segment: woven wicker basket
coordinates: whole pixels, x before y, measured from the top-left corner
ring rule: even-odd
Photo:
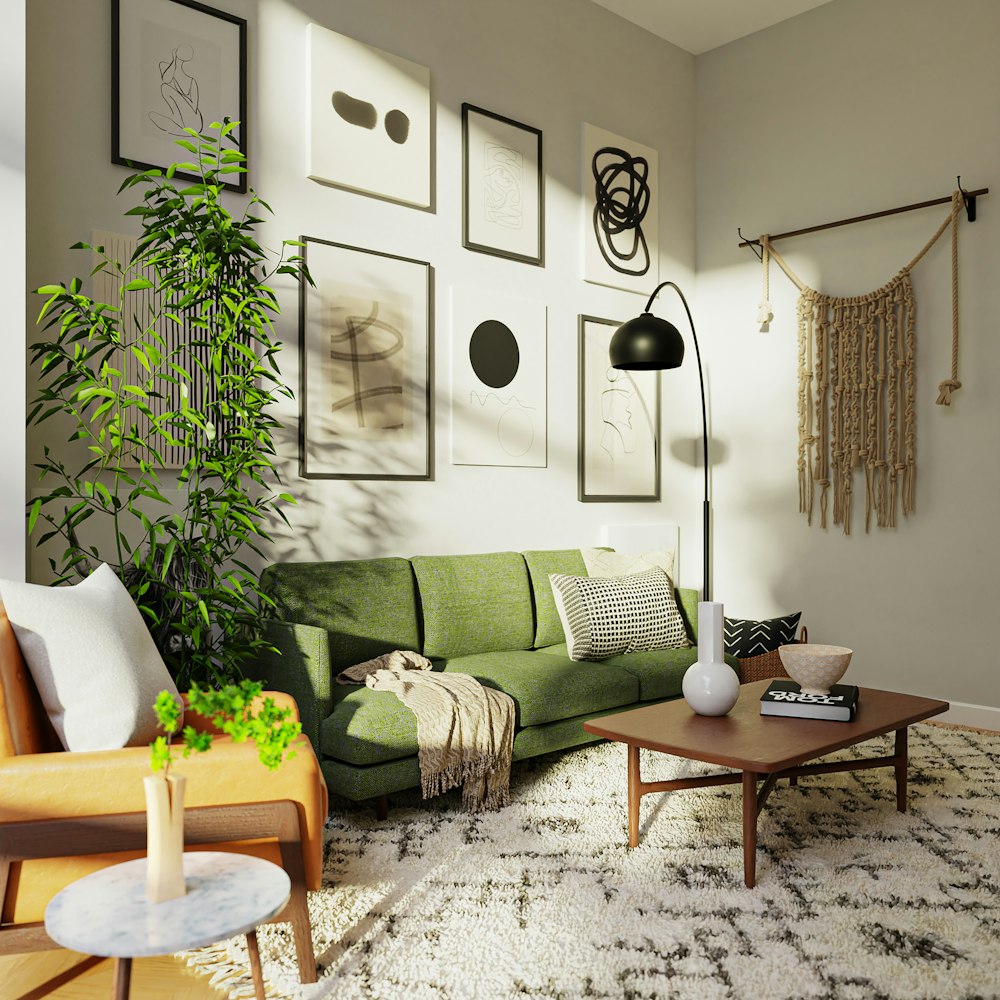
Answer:
[[[741,683],[748,683],[764,679],[779,678],[785,678],[789,676],[783,667],[778,650],[775,650],[753,657],[739,659]],[[808,634],[806,626],[802,626],[798,640],[800,644],[808,641]]]

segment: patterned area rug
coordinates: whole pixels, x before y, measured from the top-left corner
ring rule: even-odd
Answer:
[[[756,889],[743,887],[740,785],[644,796],[638,849],[626,850],[625,747],[607,743],[514,765],[511,806],[501,813],[473,816],[461,812],[457,792],[424,804],[416,792],[394,795],[389,821],[378,823],[371,809],[341,804],[329,821],[324,890],[311,896],[313,931],[322,977],[314,987],[298,986],[290,935],[278,924],[258,932],[270,997],[404,998],[408,1000],[474,1000],[604,998],[700,1000],[986,1000],[1000,995],[1000,736],[922,724],[910,729],[910,813],[897,814],[891,768],[810,777],[775,789],[760,818]],[[240,940],[190,956],[236,997],[253,996]],[[711,770],[680,759],[643,753],[643,778],[651,781]],[[891,752],[887,737],[839,753],[861,757]]]

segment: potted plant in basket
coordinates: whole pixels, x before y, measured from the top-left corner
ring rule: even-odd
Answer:
[[[211,748],[213,734],[188,725],[183,728],[181,744],[171,744],[171,737],[179,730],[182,710],[175,697],[165,689],[158,695],[154,708],[165,734],[156,738],[151,745],[151,766],[154,774],[143,778],[147,808],[147,893],[152,902],[162,902],[185,893],[183,874],[184,826],[183,819],[185,777],[170,771],[178,749],[185,758],[193,752],[205,752]],[[301,723],[290,720],[292,710],[279,708],[271,697],[261,700],[262,686],[259,682],[245,680],[216,689],[193,685],[186,695],[187,708],[208,720],[236,743],[250,740],[255,744],[260,762],[270,770],[275,770],[284,759],[293,757],[296,751],[290,746],[301,733]]]

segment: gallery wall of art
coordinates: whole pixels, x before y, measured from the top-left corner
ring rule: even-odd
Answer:
[[[317,285],[303,297],[279,280],[282,375],[303,393],[280,413],[285,426],[279,455],[287,486],[301,501],[273,546],[273,558],[303,559],[573,546],[600,543],[603,525],[681,524],[681,583],[700,584],[699,394],[693,368],[666,374],[657,417],[655,385],[615,384],[591,365],[595,406],[612,433],[591,435],[593,481],[582,494],[579,454],[581,316],[620,322],[640,312],[659,278],[691,287],[694,258],[694,58],[587,1],[556,0],[402,2],[398,0],[220,0],[210,6],[247,21],[247,143],[251,183],[275,210],[264,231],[271,245],[302,236]],[[121,214],[132,203],[114,194],[128,170],[112,162],[113,139],[118,158],[148,159],[165,121],[191,112],[191,86],[183,108],[141,80],[153,62],[181,82],[195,77],[194,40],[209,38],[214,62],[202,75],[199,95],[206,108],[230,76],[226,22],[220,19],[206,35],[193,20],[155,31],[158,0],[122,5],[117,60],[111,47],[110,0],[45,0],[28,11],[29,285],[85,273],[89,263],[65,248],[95,231],[135,232]],[[641,228],[618,227],[615,187],[630,193]],[[173,56],[153,60],[150,47],[169,39]],[[683,324],[678,304],[665,299],[660,313]],[[118,105],[112,110],[112,62],[120,73]],[[29,463],[45,442],[29,433]],[[151,103],[148,113],[136,113],[136,93]],[[45,577],[37,556],[31,573]]]
[[[714,420],[730,436],[727,462],[715,468],[715,592],[731,606],[760,617],[802,609],[812,640],[850,646],[863,683],[999,709],[1000,693],[990,655],[1000,560],[1000,537],[994,528],[1000,492],[1000,411],[997,262],[1000,258],[1000,133],[996,127],[1000,69],[994,53],[1000,30],[1000,6],[990,0],[963,0],[960,19],[936,0],[840,0],[698,58],[698,292],[695,312],[713,353]],[[737,226],[753,238],[951,195],[959,173],[966,189],[990,188],[977,205],[977,222],[959,224],[959,389],[948,406],[937,405],[938,385],[951,374],[951,252],[947,234],[911,272],[916,306],[916,472],[914,512],[894,528],[865,530],[865,481],[862,469],[854,474],[854,523],[849,537],[837,526],[821,529],[818,509],[811,527],[798,511],[796,472],[798,446],[796,301],[799,291],[772,265],[769,286],[774,317],[764,333],[756,319],[763,291],[762,266],[748,248],[738,248]],[[809,286],[836,296],[862,295],[886,283],[920,250],[950,210],[943,205],[774,243]],[[979,724],[998,725],[996,710]]]

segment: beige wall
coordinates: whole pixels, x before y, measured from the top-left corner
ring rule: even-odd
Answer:
[[[577,317],[581,312],[620,320],[639,312],[645,298],[581,281],[580,149],[583,121],[597,124],[661,150],[661,273],[691,285],[693,272],[694,58],[584,0],[512,0],[500,6],[481,0],[368,0],[364,3],[321,0],[220,0],[218,5],[250,19],[251,181],[277,212],[266,233],[270,244],[302,234],[430,261],[435,268],[436,478],[434,482],[304,482],[295,475],[294,408],[283,412],[292,433],[281,449],[290,488],[303,502],[294,515],[295,536],[279,540],[274,556],[302,559],[587,545],[598,543],[602,524],[666,521],[691,525],[688,551],[700,551],[696,470],[667,454],[663,468],[664,504],[581,504],[577,502]],[[107,0],[38,0],[29,17],[29,95],[33,121],[56,113],[60,128],[31,130],[29,137],[31,231],[28,280],[36,282],[81,272],[84,265],[63,249],[96,227],[121,230],[127,198],[113,195],[126,171],[109,163]],[[305,178],[306,112],[304,66],[306,27],[311,20],[430,67],[437,111],[436,212],[423,212],[318,184]],[[548,305],[548,469],[458,467],[450,465],[449,386],[449,295],[452,284],[509,291]],[[467,251],[461,247],[460,106],[464,100],[542,129],[546,170],[546,267],[537,268]],[[285,313],[277,329],[286,347],[280,358],[286,380],[297,385],[297,300],[292,288],[280,289]],[[664,425],[678,434],[691,409],[683,394],[666,398]],[[64,110],[65,79],[74,83],[74,115]],[[697,587],[701,561],[693,557],[689,582]],[[32,431],[28,451],[37,454],[43,440]]]
[[[0,565],[0,577],[23,579],[25,572],[24,508],[25,482],[25,441],[23,431],[25,407],[25,260],[24,255],[25,221],[25,23],[24,0],[8,0],[4,12],[5,41],[4,58],[0,62],[0,91],[4,96],[0,109],[0,216],[4,225],[4,238],[0,247],[0,292],[4,305],[4,325],[0,340],[6,370],[0,397]]]
[[[934,0],[839,0],[697,59],[697,222],[698,314],[711,368],[713,424],[725,447],[725,458],[714,471],[716,594],[735,610],[757,616],[803,608],[812,639],[849,645],[856,650],[851,676],[858,681],[984,706],[1000,707],[1000,688],[992,641],[1000,579],[1000,448],[1000,339],[997,335],[1000,245],[1000,58],[1000,5],[991,0],[964,0],[957,5]],[[797,511],[795,288],[774,266],[770,277],[775,319],[765,334],[754,323],[762,272],[750,250],[737,248],[737,227],[750,234],[784,231],[951,194],[958,172],[968,188],[990,187],[995,193],[979,202],[979,222],[961,227],[961,389],[950,408],[934,405],[937,383],[950,373],[950,258],[945,240],[912,273],[917,301],[917,512],[897,529],[843,536],[838,529],[809,528]],[[917,252],[948,211],[935,208],[786,241],[778,246],[808,284],[830,294],[859,294],[878,288]]]

